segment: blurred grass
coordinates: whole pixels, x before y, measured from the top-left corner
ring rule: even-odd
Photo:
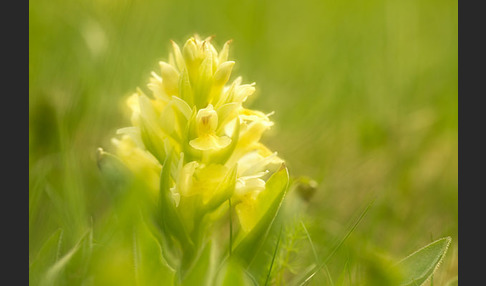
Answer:
[[[59,228],[63,229],[64,248],[72,247],[88,229],[110,211],[112,198],[107,184],[96,167],[95,152],[98,146],[108,149],[115,130],[128,124],[122,100],[138,86],[145,88],[150,71],[157,69],[157,60],[167,60],[170,38],[181,45],[193,33],[216,36],[213,42],[219,49],[227,39],[234,39],[229,58],[237,61],[233,75],[243,75],[243,82],[257,82],[257,95],[250,100],[251,107],[266,112],[275,111],[273,118],[276,124],[264,140],[286,160],[292,176],[309,176],[319,182],[319,188],[308,207],[310,234],[319,254],[325,255],[351,222],[372,199],[376,200],[371,210],[328,265],[334,282],[347,268],[357,285],[361,274],[381,263],[376,253],[399,259],[437,238],[452,236],[452,245],[433,282],[439,286],[457,275],[458,188],[457,37],[457,1],[419,1],[375,0],[320,1],[314,0],[248,1],[85,1],[35,0],[29,2],[29,253],[32,260],[45,240]],[[316,279],[327,279],[324,271]]]

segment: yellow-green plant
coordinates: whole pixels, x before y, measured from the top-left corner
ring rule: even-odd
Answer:
[[[231,73],[235,62],[228,60],[230,41],[226,42],[219,53],[211,43],[211,38],[201,40],[197,35],[187,40],[182,49],[174,42],[167,62],[159,62],[160,72],[153,72],[148,84],[149,94],[139,89],[126,100],[131,112],[131,126],[117,130],[119,137],[112,139],[115,148],[114,154],[142,184],[135,190],[156,204],[153,209],[153,218],[157,226],[167,262],[176,270],[176,282],[186,284],[192,281],[220,283],[238,271],[243,271],[256,254],[277,213],[288,187],[288,172],[282,159],[260,142],[262,134],[273,125],[268,114],[246,108],[245,101],[255,92],[255,83],[242,84],[242,78],[238,77],[230,82]],[[219,257],[219,272],[210,269],[210,261],[214,256]]]

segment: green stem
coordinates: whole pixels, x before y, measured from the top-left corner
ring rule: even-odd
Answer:
[[[232,253],[233,237],[232,217],[232,211],[231,200],[229,197],[228,201],[229,205],[229,254],[231,257]]]

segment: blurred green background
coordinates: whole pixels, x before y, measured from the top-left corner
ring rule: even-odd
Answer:
[[[292,177],[308,176],[320,183],[307,208],[308,228],[318,253],[324,256],[366,206],[374,199],[374,204],[354,232],[329,262],[329,272],[336,281],[346,268],[359,273],[373,273],[377,259],[371,253],[399,259],[440,237],[451,236],[453,240],[445,259],[434,278],[434,285],[442,285],[457,275],[458,204],[458,32],[457,1],[325,0],[156,1],[112,0],[86,1],[34,0],[29,2],[29,255],[32,261],[48,237],[59,228],[63,229],[63,247],[68,248],[111,207],[108,186],[96,166],[96,148],[111,149],[110,142],[116,130],[129,124],[123,99],[138,87],[144,88],[151,71],[157,71],[158,60],[167,60],[171,38],[181,46],[194,32],[204,37],[215,35],[213,43],[219,50],[226,40],[233,39],[230,59],[237,61],[232,78],[241,74],[245,83],[256,82],[257,93],[248,103],[251,108],[267,112],[276,111],[272,118],[276,124],[262,140],[286,160]],[[318,279],[328,281],[321,272]]]

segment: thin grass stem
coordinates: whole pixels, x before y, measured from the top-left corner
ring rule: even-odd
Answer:
[[[275,258],[277,255],[278,250],[281,238],[282,230],[282,225],[279,232],[279,234],[278,239],[276,245],[273,255],[272,259],[268,272],[264,286],[268,285],[269,280],[271,275],[271,273],[275,259]]]

